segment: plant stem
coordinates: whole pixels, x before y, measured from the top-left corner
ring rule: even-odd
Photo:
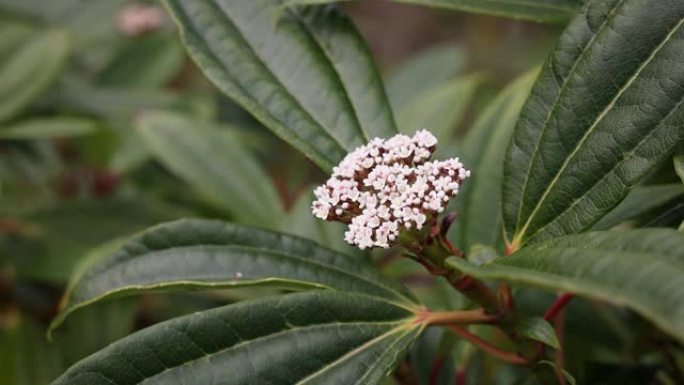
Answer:
[[[574,294],[570,293],[564,293],[559,295],[555,302],[551,305],[544,315],[544,319],[548,321],[552,321],[565,307],[574,297]]]
[[[474,324],[489,323],[497,320],[497,317],[487,313],[482,309],[478,309],[476,310],[452,311],[434,312],[426,311],[418,314],[415,321],[417,323],[421,323],[431,325],[441,325],[464,324]]]
[[[445,327],[460,337],[476,346],[485,352],[506,362],[517,365],[528,365],[528,360],[514,352],[505,351],[495,346],[489,342],[471,333],[467,330],[456,325],[448,325]]]
[[[565,376],[562,371],[564,366],[564,352],[563,347],[564,343],[565,315],[566,309],[561,309],[553,321],[555,330],[559,341],[560,348],[555,351],[556,374],[559,385],[565,385],[566,381]]]

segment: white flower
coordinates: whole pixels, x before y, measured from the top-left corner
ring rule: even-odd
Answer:
[[[349,228],[345,235],[345,241],[362,249],[376,246],[386,248],[391,246],[403,230],[420,230],[444,210],[450,199],[457,194],[462,180],[470,175],[457,158],[440,161],[429,161],[437,146],[437,139],[428,131],[420,130],[412,137],[400,134],[386,140],[375,138],[366,145],[358,148],[346,156],[338,166],[333,168],[333,173],[328,181],[314,190],[316,199],[312,204],[312,212],[318,218],[349,223]]]

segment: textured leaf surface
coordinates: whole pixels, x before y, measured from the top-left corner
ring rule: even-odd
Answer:
[[[0,127],[0,139],[47,139],[55,137],[66,137],[83,135],[93,133],[97,128],[97,123],[91,119],[64,117],[54,117],[52,118],[37,118],[19,122],[7,127]]]
[[[501,193],[500,187],[503,176],[503,161],[506,147],[512,134],[518,115],[538,71],[534,70],[510,84],[485,110],[476,121],[463,141],[461,154],[464,165],[472,171],[472,175],[463,186],[458,198],[454,201],[458,206],[459,215],[456,227],[458,240],[456,244],[466,249],[476,244],[496,246],[501,238],[501,215],[500,211]]]
[[[173,172],[201,191],[213,202],[234,216],[239,223],[257,225],[269,228],[277,228],[278,222],[285,213],[276,190],[268,176],[252,156],[242,148],[234,135],[218,127],[214,127],[198,119],[193,119],[179,114],[156,112],[145,114],[140,122],[142,137],[159,160]]]
[[[104,298],[118,295],[184,288],[205,288],[265,285],[285,286],[294,289],[324,288],[360,293],[380,297],[410,306],[416,304],[403,287],[382,276],[374,267],[361,257],[343,255],[306,240],[282,234],[244,227],[225,222],[204,220],[181,220],[154,227],[131,240],[114,253],[107,253],[100,260],[90,260],[74,278],[64,299],[62,312],[55,322],[55,327],[73,310]]]
[[[674,147],[684,139],[683,123],[684,119],[684,2],[677,0],[650,1],[646,0],[610,0],[591,2],[563,33],[555,50],[549,58],[522,111],[505,163],[503,213],[507,240],[516,247],[528,241],[538,241],[581,231],[588,228],[620,202],[634,185],[670,154]]]
[[[593,230],[606,230],[628,221],[635,226],[651,225],[652,221],[656,220],[663,215],[673,210],[677,210],[678,206],[684,205],[684,186],[677,184],[668,184],[664,185],[658,185],[640,186],[633,189],[627,197],[614,209],[593,226]],[[678,223],[684,218],[680,217]],[[652,223],[657,225],[660,223]]]
[[[387,375],[403,352],[422,330],[422,326],[411,322],[413,313],[380,299],[354,294],[326,291],[314,291],[239,303],[182,317],[153,326],[131,335],[78,363],[52,384],[57,385],[98,385],[167,384],[172,383],[195,384],[283,384],[377,384]]]
[[[328,171],[349,151],[365,143],[369,138],[392,136],[397,132],[381,82],[365,45],[349,20],[334,10],[317,9],[304,11],[283,8],[281,0],[230,1],[226,0],[167,0],[165,3],[179,26],[182,38],[190,54],[208,78],[227,95],[235,100],[265,125]]]
[[[64,31],[55,29],[37,33],[29,40],[7,57],[0,61],[0,121],[7,120],[14,116],[27,106],[51,84],[65,63],[70,49],[69,35]]]
[[[681,280],[684,275],[684,233],[665,229],[642,229],[640,230],[594,232],[566,236],[526,247],[508,257],[499,258],[491,263],[478,267],[458,258],[450,258],[449,263],[454,267],[478,278],[502,280],[516,284],[534,286],[551,290],[570,292],[629,307],[636,311],[679,339],[684,341],[684,287]]]
[[[584,1],[580,0],[534,0],[530,1],[510,0],[390,0],[396,2],[413,4],[445,9],[501,16],[510,18],[540,22],[553,23],[557,23],[564,22],[571,18]],[[335,1],[350,1],[348,0],[288,0],[288,4],[318,4],[329,3]]]

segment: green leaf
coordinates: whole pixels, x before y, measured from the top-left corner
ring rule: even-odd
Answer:
[[[560,23],[565,22],[572,17],[582,4],[583,0],[538,0],[530,1],[508,0],[390,0],[395,2],[413,4],[443,9],[500,16],[516,19],[547,23]],[[306,5],[321,4],[347,0],[284,0],[289,5]]]
[[[515,331],[522,336],[542,343],[556,349],[560,349],[560,343],[554,329],[550,323],[543,318],[539,317],[529,317],[521,320],[515,327]]]
[[[197,119],[193,119],[179,114],[160,112],[153,112],[144,114],[139,123],[142,137],[158,159],[173,172],[206,195],[211,201],[234,216],[239,223],[258,225],[269,228],[277,228],[284,213],[278,194],[269,177],[252,156],[242,148],[234,135]]]
[[[658,185],[640,186],[631,191],[627,197],[616,207],[593,226],[593,230],[607,230],[628,221],[632,222],[635,226],[642,226],[661,216],[674,208],[675,210],[684,200],[684,186],[677,184],[666,184],[664,185]]]
[[[327,172],[349,151],[366,143],[369,138],[393,136],[397,131],[381,82],[365,44],[349,20],[334,10],[321,9],[306,11],[282,10],[280,0],[229,1],[225,0],[166,0],[165,3],[178,24],[182,38],[191,56],[209,79],[222,91],[251,113],[267,127],[309,157]]]
[[[675,171],[676,173],[682,181],[684,184],[684,155],[678,155],[673,158],[673,159]]]
[[[183,49],[177,39],[171,36],[159,33],[155,33],[132,40],[119,51],[114,58],[98,75],[98,84],[103,86],[118,87],[126,86],[135,87],[158,87],[165,83],[180,70],[185,57]]]
[[[411,134],[420,129],[427,129],[435,135],[440,143],[446,144],[451,141],[457,124],[462,118],[482,78],[478,74],[461,76],[419,94],[409,103],[399,110],[397,115],[401,133]]]
[[[52,29],[37,33],[11,55],[0,62],[0,121],[8,120],[20,112],[31,103],[48,88],[59,73],[66,62],[70,48],[70,41],[68,33],[62,30]]]
[[[459,214],[455,227],[457,231],[457,246],[466,249],[475,244],[496,246],[501,238],[501,215],[500,211],[501,193],[500,187],[503,174],[505,149],[510,139],[519,113],[539,70],[533,70],[513,82],[500,93],[480,115],[464,139],[462,145],[462,160],[467,168],[471,170],[472,176],[463,185],[456,203]]]
[[[506,239],[514,249],[527,242],[538,241],[578,232],[589,228],[618,204],[637,183],[667,157],[684,138],[681,122],[684,117],[684,66],[671,64],[684,61],[681,42],[684,37],[684,2],[677,0],[665,0],[654,3],[641,0],[611,0],[590,2],[564,32],[552,55],[547,61],[522,112],[506,157],[504,182],[503,211]]]
[[[355,294],[325,291],[314,291],[239,303],[178,318],[152,326],[115,343],[75,365],[52,385],[102,385],[163,384],[174,382],[188,384],[226,383],[241,384],[378,384],[393,368],[408,346],[422,331],[423,325],[413,322],[413,313],[381,299]]]
[[[64,137],[85,135],[95,132],[98,126],[97,122],[90,119],[71,117],[54,117],[52,118],[37,118],[21,121],[7,127],[0,127],[0,139],[28,140],[39,139],[47,139],[55,137]]]
[[[173,289],[231,287],[263,285],[280,286],[296,289],[327,288],[381,297],[413,307],[416,303],[403,287],[384,277],[362,257],[343,255],[300,238],[236,225],[225,222],[205,220],[182,220],[157,226],[135,237],[114,253],[107,253],[95,262],[91,261],[74,276],[63,302],[63,310],[53,323],[53,327],[57,327],[68,314],[79,308],[106,298],[121,295]]]
[[[566,236],[526,247],[507,257],[500,258],[479,268],[459,258],[451,258],[447,261],[452,267],[481,279],[494,279],[556,291],[564,291],[599,299],[631,308],[680,340],[684,340],[684,287],[681,283],[684,275],[684,234],[675,230],[663,229],[639,229],[641,230],[595,232]]]
[[[458,46],[450,45],[442,45],[422,51],[401,65],[390,73],[385,82],[388,96],[394,111],[400,111],[408,104],[416,100],[417,96],[429,90],[440,86],[452,78],[465,67],[466,62],[464,53]]]

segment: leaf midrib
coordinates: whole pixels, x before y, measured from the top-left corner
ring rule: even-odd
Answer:
[[[218,11],[219,18],[222,17],[239,32],[238,36],[240,40],[253,54],[258,61],[276,81],[280,88],[288,92],[287,93],[307,115],[308,116],[344,149],[347,149],[331,133],[326,125],[321,122],[304,107],[301,101],[284,86],[284,84],[275,71],[271,70],[270,65],[260,57],[250,41],[243,37],[246,35],[239,25],[235,23],[233,18],[228,11],[225,11],[220,5],[216,4],[216,0],[209,0],[210,5]],[[359,123],[354,109],[345,92],[345,96],[343,99],[347,101],[348,107],[354,112],[353,114],[356,124],[356,131],[361,134],[361,137],[366,137]],[[327,56],[324,52],[323,57],[327,60],[338,84],[342,85],[339,75]],[[296,20],[298,25],[301,26],[305,24],[294,15],[293,16]],[[318,45],[317,39],[311,38],[317,45]],[[302,28],[308,33],[307,27]]]
[[[205,52],[210,55],[214,62],[224,68],[223,63],[198,31],[198,27],[187,16],[187,12],[185,6],[178,4],[178,12],[171,11],[170,13],[177,19],[181,17],[186,21],[182,23],[177,23],[182,26],[190,27],[190,34],[194,36],[193,40],[202,45],[206,48]],[[249,102],[253,107],[258,109],[283,128],[287,126],[281,119],[273,115],[268,109],[264,108],[258,100],[228,71],[222,72],[230,78],[233,85],[241,90],[246,97],[236,96],[232,97],[237,100],[249,99]],[[321,128],[327,139],[336,144],[342,153],[346,151],[346,147],[327,131],[323,127],[308,111],[304,109],[298,99],[288,92],[286,92],[289,97],[310,120],[309,122]],[[302,137],[297,130],[285,130],[288,132],[280,135],[293,135],[301,145],[305,145],[309,150],[316,153],[316,157],[321,161],[332,165],[327,157],[328,154],[324,154],[318,149],[309,146],[310,139]],[[281,89],[285,90],[281,83],[258,56],[254,52],[244,39],[241,39],[243,45],[246,49],[251,51],[259,63],[278,85]],[[183,40],[187,41],[186,29],[182,27],[179,30],[182,36],[185,36]],[[175,0],[166,0],[164,3],[170,8],[175,8],[170,2]],[[256,119],[267,125],[260,116],[254,115]],[[243,104],[246,100],[241,101]]]
[[[530,157],[530,162],[526,171],[525,177],[523,181],[520,197],[521,197],[518,207],[514,233],[514,238],[519,227],[522,213],[523,203],[522,197],[526,195],[527,188],[529,183],[533,161],[537,156],[542,139],[548,127],[548,123],[556,111],[559,106],[559,100],[565,93],[580,63],[586,56],[595,43],[598,37],[612,20],[615,15],[617,10],[625,0],[619,0],[610,11],[605,18],[594,34],[580,52],[564,79],[544,121],[538,138]],[[553,63],[551,58],[549,61],[549,68],[552,70]]]
[[[168,367],[164,370],[147,377],[138,384],[142,385],[156,377],[171,370],[174,370],[192,365],[194,362],[214,356],[233,349],[238,349],[249,344],[272,338],[276,338],[291,333],[295,333],[309,329],[322,326],[337,325],[353,326],[388,325],[386,326],[396,325],[395,327],[377,337],[365,342],[362,346],[379,339],[380,340],[389,335],[402,330],[399,326],[406,323],[410,318],[400,321],[378,321],[374,322],[370,321],[340,322],[329,322],[288,328],[252,339],[246,340],[233,345],[222,348],[210,353],[206,353],[201,349],[204,354],[196,358],[187,361],[179,365]],[[218,321],[225,324],[224,320],[218,318]],[[186,337],[190,340],[193,339],[186,333]],[[183,332],[182,331],[175,329],[179,332]]]
[[[406,323],[398,323],[396,327],[381,335],[372,339],[350,351],[341,356],[300,380],[294,385],[303,385],[329,370],[362,352],[367,348],[387,338],[396,333],[404,331],[401,335],[397,337],[395,341],[386,348],[381,355],[383,355],[393,347],[395,343],[408,334],[413,331],[417,327],[407,327],[403,328],[397,326],[404,325],[409,325]],[[370,367],[371,371],[374,367]]]
[[[651,136],[655,134],[662,123],[666,120],[684,104],[684,92],[675,106],[654,126],[654,128],[637,143],[633,147],[630,152],[634,152],[640,148]],[[552,220],[530,235],[527,239],[532,239],[535,237],[545,229],[560,219],[560,217],[570,210],[582,201],[581,199],[577,199],[562,211]],[[619,161],[599,179],[586,188],[586,192],[588,193],[596,186],[609,176],[619,167],[630,159],[624,158]],[[598,217],[595,222],[601,219]],[[587,226],[588,228],[591,224]]]
[[[234,245],[194,244],[196,245],[173,246],[169,248],[148,250],[143,254],[133,255],[131,258],[109,265],[104,269],[92,275],[84,275],[80,280],[97,280],[98,277],[105,275],[111,270],[126,264],[132,259],[152,257],[148,254],[156,253],[160,253],[207,247],[225,250],[229,253],[232,251],[254,252],[269,255],[275,257],[283,257],[299,263],[303,265],[310,265],[322,270],[332,271],[341,275],[349,277],[355,280],[362,281],[370,285],[380,289],[398,300],[402,300],[407,301],[406,304],[414,304],[416,303],[397,290],[379,283],[364,275],[359,275],[337,266],[323,263],[311,258],[304,258],[287,252],[250,246],[238,245]]]
[[[672,37],[684,23],[684,18],[681,18],[670,31],[666,34],[664,38],[654,49],[646,60],[641,63],[634,73],[621,88],[596,118],[592,124],[585,132],[580,140],[574,147],[552,179],[545,189],[540,199],[538,199],[536,204],[525,223],[523,227],[518,233],[518,236],[521,240],[533,219],[557,181],[566,168],[590,135],[592,134],[598,125],[613,107],[617,101],[632,84],[640,74],[651,62],[665,45],[669,42]],[[647,136],[654,132],[659,125],[664,120],[662,119],[651,130]],[[677,109],[673,108],[670,113]]]

